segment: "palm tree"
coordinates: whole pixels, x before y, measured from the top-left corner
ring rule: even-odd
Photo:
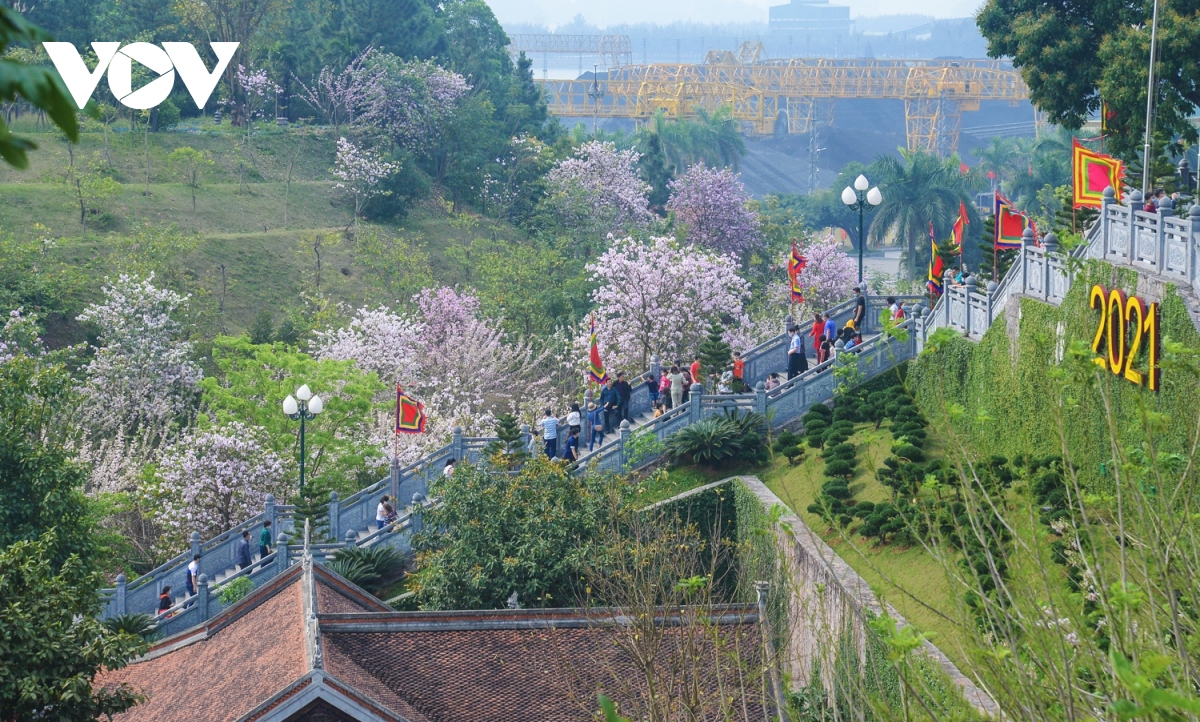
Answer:
[[[1018,144],[1010,139],[993,137],[987,146],[973,152],[979,160],[978,169],[985,173],[990,172],[994,175],[993,187],[998,187],[1013,169],[1018,155]]]
[[[733,117],[732,106],[722,105],[711,114],[700,108],[696,108],[697,120],[689,122],[692,138],[693,162],[702,162],[711,167],[730,167],[737,170],[741,156],[745,154],[745,146],[736,121]]]
[[[916,279],[923,259],[928,259],[929,228],[932,222],[939,240],[948,237],[951,226],[957,217],[960,203],[967,205],[969,222],[977,229],[979,220],[969,195],[971,178],[960,172],[960,161],[956,155],[944,160],[930,153],[900,149],[901,157],[881,156],[872,165],[872,172],[878,180],[884,200],[876,212],[867,235],[868,245],[878,245],[887,238],[894,238],[905,250],[902,260],[910,279]]]

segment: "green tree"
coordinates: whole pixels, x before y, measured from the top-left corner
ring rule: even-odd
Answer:
[[[1029,86],[1032,103],[1047,114],[1049,122],[1075,130],[1100,109],[1102,97],[1109,114],[1105,122],[1111,149],[1124,158],[1133,157],[1143,144],[1145,117],[1152,3],[1127,1],[1083,2],[1076,0],[988,0],[977,16],[978,26],[989,44],[990,57],[1010,56]],[[1200,8],[1185,0],[1160,0],[1155,77],[1162,80],[1157,85],[1155,128],[1190,143],[1196,142],[1198,132],[1188,120],[1200,102],[1200,67],[1193,60],[1200,37]]]
[[[275,452],[296,456],[299,451],[299,425],[281,412],[282,401],[302,384],[307,384],[324,402],[324,410],[306,425],[306,466],[310,481],[326,489],[349,493],[376,479],[368,460],[380,460],[383,452],[370,441],[375,412],[382,409],[373,402],[384,387],[373,374],[364,373],[350,361],[316,360],[306,354],[277,345],[254,345],[247,336],[219,336],[213,341],[212,358],[218,373],[201,381],[202,402],[207,411],[198,419],[201,426],[239,421],[266,429]]]
[[[102,606],[97,591],[105,579],[75,553],[59,561],[62,547],[69,545],[52,532],[0,548],[0,627],[3,631],[3,642],[0,646],[0,707],[6,720],[46,719],[67,722],[87,722],[127,711],[141,699],[128,685],[97,687],[92,683],[99,671],[120,669],[146,649],[146,643],[137,635],[112,630],[97,618]]]
[[[707,337],[700,343],[699,352],[701,359],[701,368],[711,377],[718,377],[732,365],[732,354],[730,346],[723,339],[724,330],[718,322],[710,325]],[[709,392],[715,392],[715,386],[710,384]]]
[[[249,334],[251,343],[256,345],[269,344],[274,340],[274,325],[272,315],[270,309],[262,309],[256,316],[249,330]]]
[[[498,415],[495,428],[497,439],[489,443],[484,450],[491,462],[501,468],[514,469],[525,463],[530,456],[526,448],[526,438],[519,428],[519,422],[516,415],[506,413]]]
[[[73,431],[66,419],[58,414],[72,406],[74,381],[61,365],[50,365],[24,352],[0,364],[0,481],[0,549],[18,542],[37,540],[48,531],[58,528],[52,565],[59,566],[72,554],[90,563],[97,552],[90,534],[91,525],[82,489],[87,477],[87,469],[75,461],[67,443]]]
[[[97,157],[90,165],[89,170],[76,169],[72,172],[70,181],[75,193],[77,203],[80,213],[82,232],[86,235],[88,215],[102,213],[108,202],[122,193],[122,185],[112,178],[101,174],[102,161]]]
[[[199,187],[201,174],[215,165],[209,152],[197,150],[188,146],[184,146],[176,149],[167,156],[168,166],[181,174],[184,183],[190,188],[193,205],[193,214],[196,214],[196,192]]]
[[[66,136],[70,143],[78,140],[78,124],[76,107],[57,72],[49,66],[34,64],[32,54],[25,51],[8,53],[10,47],[33,48],[40,42],[51,40],[50,36],[23,18],[21,14],[6,5],[0,7],[0,102],[7,104],[21,99],[46,112],[50,119]],[[27,152],[36,149],[37,145],[28,139],[11,134],[4,117],[0,116],[0,155],[8,164],[20,169],[28,168]]]
[[[944,160],[930,153],[900,149],[900,158],[883,155],[871,165],[883,194],[883,203],[875,212],[867,236],[868,245],[877,245],[892,236],[905,250],[902,260],[910,279],[916,279],[928,260],[929,229],[932,222],[939,241],[947,237],[962,203],[966,205],[970,223],[978,228],[979,219],[969,194],[969,178],[961,173],[957,155]]]
[[[581,575],[603,545],[605,527],[619,512],[630,487],[605,474],[572,475],[558,464],[536,458],[514,472],[460,464],[452,476],[438,478],[429,491],[444,503],[426,510],[425,531],[415,539],[418,570],[410,583],[423,609],[501,609],[514,592],[522,606],[567,606],[576,598]]]

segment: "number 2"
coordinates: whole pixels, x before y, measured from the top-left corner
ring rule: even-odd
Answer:
[[[1105,330],[1108,319],[1108,290],[1101,285],[1097,284],[1091,288],[1089,301],[1090,307],[1101,311],[1101,317],[1092,344],[1093,353],[1100,354],[1105,336]],[[1108,369],[1107,361],[1103,355],[1099,355],[1092,360],[1104,369]]]

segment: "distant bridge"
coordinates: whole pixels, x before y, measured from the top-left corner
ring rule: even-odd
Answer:
[[[1019,73],[1005,62],[993,60],[900,60],[800,58],[762,61],[761,44],[746,43],[736,52],[710,52],[706,64],[656,64],[615,67],[596,79],[541,80],[551,112],[559,116],[648,119],[661,109],[671,118],[694,116],[698,108],[709,112],[728,104],[745,132],[756,135],[774,135],[781,120],[787,133],[807,133],[812,125],[815,101],[843,99],[904,99],[908,149],[947,153],[957,151],[962,113],[979,110],[981,101],[1007,101],[1014,105],[1029,98],[1029,91]]]
[[[515,57],[523,52],[529,57],[535,53],[546,54],[559,54],[577,56],[595,56],[606,67],[626,66],[632,64],[632,54],[630,38],[626,35],[510,34],[509,53]]]

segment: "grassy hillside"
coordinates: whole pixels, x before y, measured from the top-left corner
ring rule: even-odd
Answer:
[[[353,306],[394,302],[430,280],[450,285],[465,281],[462,267],[446,258],[449,247],[483,237],[522,241],[523,233],[506,223],[452,212],[437,201],[425,202],[400,223],[384,224],[373,229],[375,244],[355,244],[350,230],[352,207],[331,180],[337,136],[328,129],[262,127],[252,135],[240,183],[237,144],[245,139],[239,129],[190,120],[192,127],[150,134],[148,138],[122,127],[110,130],[106,158],[103,126],[89,121],[79,143],[72,147],[57,133],[41,132],[27,120],[18,121],[15,129],[38,143],[29,169],[21,172],[0,164],[0,234],[22,239],[49,237],[57,244],[49,253],[87,274],[87,294],[96,294],[102,278],[128,266],[128,256],[141,249],[139,234],[173,225],[178,249],[166,253],[184,288],[200,297],[212,326],[233,332],[247,328],[262,309],[270,309],[279,322],[285,310],[298,307],[302,295],[318,291],[317,242],[320,253],[319,289],[330,301]],[[84,234],[74,187],[66,182],[72,164],[83,171],[102,174],[120,182],[120,192],[90,217]],[[166,162],[171,151],[185,145],[211,154],[214,165],[201,175],[193,213],[192,194],[181,173]],[[149,194],[146,190],[146,154],[149,158]],[[287,182],[289,162],[293,165],[290,191]]]

